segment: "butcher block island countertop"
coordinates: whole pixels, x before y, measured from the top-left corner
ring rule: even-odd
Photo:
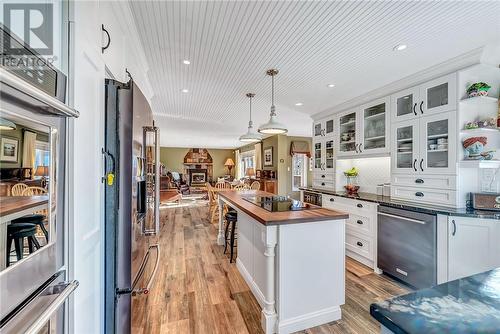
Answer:
[[[256,220],[265,225],[289,224],[293,223],[312,222],[325,220],[346,219],[349,217],[347,213],[326,209],[318,206],[310,205],[313,209],[309,210],[278,212],[270,212],[244,199],[243,197],[252,196],[276,196],[273,194],[258,190],[238,191],[233,191],[229,190],[220,192],[218,194],[223,197],[226,202],[231,203],[233,207],[240,209]]]
[[[340,319],[341,315],[340,307],[345,301],[345,220],[349,217],[345,213],[321,208],[314,206],[309,210],[278,212],[271,212],[243,198],[253,196],[270,196],[274,195],[261,191],[220,191],[218,195],[219,212],[223,212],[224,206],[232,207],[237,213],[236,231],[237,239],[237,251],[236,266],[247,283],[262,309],[261,324],[265,334],[280,333],[292,333]],[[225,228],[223,215],[219,215],[219,231],[217,242],[222,248],[225,243]]]

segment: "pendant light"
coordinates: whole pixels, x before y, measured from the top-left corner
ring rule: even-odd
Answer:
[[[0,130],[15,130],[16,128],[16,124],[4,118],[0,117]]]
[[[277,118],[275,110],[274,99],[274,76],[278,75],[278,70],[274,69],[270,69],[266,71],[267,75],[271,76],[272,80],[272,104],[271,106],[270,121],[260,126],[258,130],[259,133],[270,134],[284,134],[288,132],[284,124],[278,122],[276,118]]]
[[[250,116],[248,125],[248,129],[247,133],[241,136],[240,136],[239,140],[243,142],[258,142],[262,140],[261,135],[257,133],[254,132],[253,128],[253,124],[251,116],[252,106],[252,98],[256,95],[253,93],[248,93],[245,95],[249,98],[250,102]]]

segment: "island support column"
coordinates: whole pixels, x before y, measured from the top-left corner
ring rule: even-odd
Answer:
[[[266,334],[276,333],[277,329],[276,297],[275,286],[275,250],[277,243],[277,226],[269,226],[266,229],[264,244],[265,242],[265,248],[264,255],[266,258],[266,287],[264,305],[262,312],[261,323],[263,329]]]
[[[224,201],[219,197],[221,196],[217,196],[218,198],[219,221],[218,225],[219,227],[219,229],[217,239],[217,244],[220,245],[225,245],[225,238],[223,224],[224,217],[223,216],[223,211]]]

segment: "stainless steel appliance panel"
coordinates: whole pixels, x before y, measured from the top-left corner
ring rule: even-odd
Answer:
[[[425,288],[437,284],[437,239],[436,216],[432,215],[384,206],[379,206],[378,221],[378,236],[377,249],[378,267],[385,273],[389,274],[414,287],[419,288]]]

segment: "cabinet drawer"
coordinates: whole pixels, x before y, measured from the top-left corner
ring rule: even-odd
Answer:
[[[333,182],[335,180],[335,176],[334,173],[320,172],[314,172],[313,176],[313,180],[322,181],[329,181]]]
[[[352,209],[352,212],[363,212],[376,213],[377,211],[377,204],[375,203],[364,201],[347,198],[342,197],[338,196],[334,196],[334,202],[338,204],[344,205]]]
[[[351,213],[349,214],[349,218],[347,221],[347,228],[357,233],[359,233],[364,234],[368,236],[372,236],[373,235],[374,227],[374,223],[372,219],[368,217]]]
[[[332,190],[334,190],[334,183],[333,181],[319,180],[313,180],[313,188],[322,188]]]
[[[456,206],[456,192],[451,190],[441,189],[435,189],[415,187],[411,187],[391,186],[391,197],[395,199],[408,200],[408,201],[425,203],[442,205],[447,206]]]
[[[452,190],[456,190],[456,176],[452,175],[434,175],[422,174],[418,175],[406,174],[392,174],[392,185],[397,186],[406,186],[422,188],[448,189]]]
[[[346,248],[351,251],[360,255],[368,259],[373,260],[372,243],[370,239],[366,237],[362,237],[352,233],[348,226],[346,236]]]

